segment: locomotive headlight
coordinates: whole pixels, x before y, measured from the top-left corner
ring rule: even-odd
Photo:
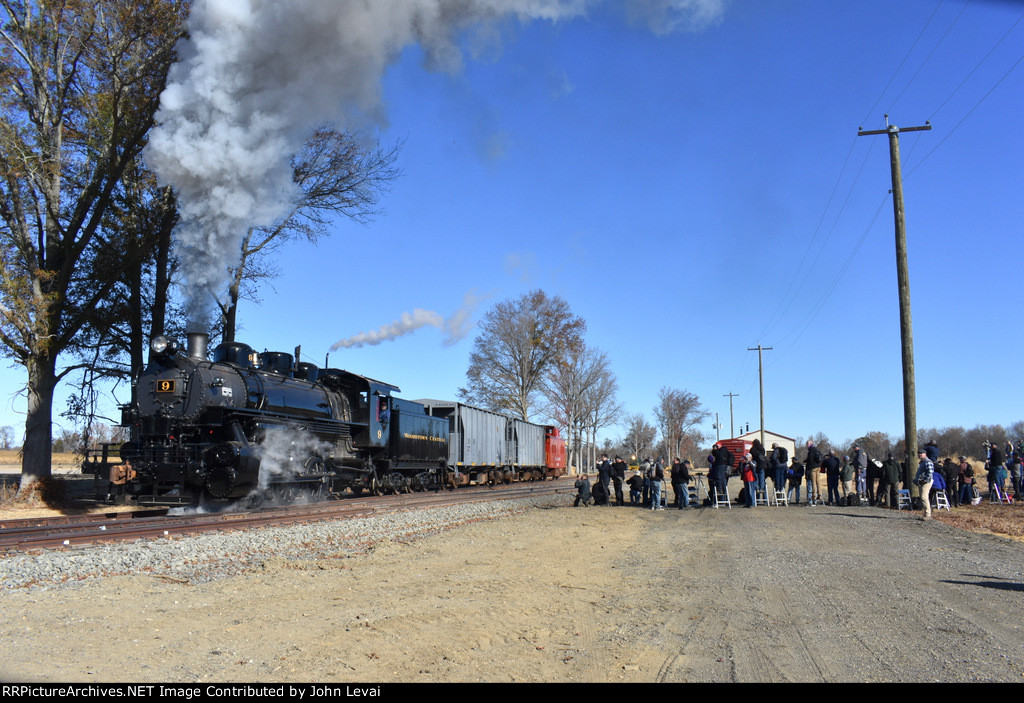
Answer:
[[[160,355],[165,354],[172,355],[177,352],[178,346],[176,342],[166,336],[160,335],[151,340],[151,350],[156,354]]]

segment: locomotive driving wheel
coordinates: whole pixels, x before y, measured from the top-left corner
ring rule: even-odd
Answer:
[[[316,477],[320,477],[317,481],[310,483],[310,492],[313,499],[318,501],[326,498],[329,492],[328,479],[326,465],[323,459],[315,456],[309,456],[304,463],[304,471],[307,476]]]
[[[291,483],[280,483],[274,485],[271,490],[273,499],[280,505],[289,505],[294,502],[298,494],[298,490],[295,484]]]

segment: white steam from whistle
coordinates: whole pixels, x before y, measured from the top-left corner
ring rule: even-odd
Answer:
[[[400,318],[373,331],[363,332],[337,342],[331,348],[331,352],[344,348],[352,348],[370,345],[378,345],[385,341],[390,341],[413,332],[424,327],[433,327],[442,331],[444,336],[443,341],[444,346],[451,346],[464,338],[472,328],[472,314],[483,299],[471,291],[466,294],[462,305],[454,314],[444,319],[439,313],[429,310],[415,309],[411,312],[403,312]]]
[[[348,131],[386,124],[379,80],[405,47],[417,44],[423,49],[426,68],[454,72],[462,66],[461,40],[472,31],[483,37],[491,24],[506,18],[560,20],[581,15],[598,0],[194,0],[188,23],[188,38],[178,44],[179,61],[171,69],[145,157],[162,182],[176,188],[181,217],[176,234],[191,297],[190,315],[198,322],[212,295],[221,293],[228,268],[239,264],[241,236],[252,226],[267,226],[287,213],[296,196],[289,159],[315,127],[327,123]],[[625,11],[630,20],[659,32],[708,23],[719,16],[724,0],[630,0]]]

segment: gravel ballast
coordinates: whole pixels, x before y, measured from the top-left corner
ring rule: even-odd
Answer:
[[[362,553],[383,541],[409,541],[474,521],[491,519],[517,513],[536,506],[564,504],[565,496],[533,497],[499,501],[470,503],[424,510],[405,510],[378,516],[319,522],[288,526],[217,532],[176,537],[48,550],[0,557],[0,584],[6,589],[27,587],[43,589],[76,586],[98,578],[123,574],[146,573],[191,583],[198,583],[260,569],[268,559],[296,560],[343,559]]]

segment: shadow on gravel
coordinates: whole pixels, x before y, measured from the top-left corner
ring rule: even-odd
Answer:
[[[977,586],[999,590],[1014,592],[1024,592],[1024,584],[1012,582],[987,581],[966,581],[944,580],[943,582],[948,584]]]
[[[869,519],[886,519],[886,514],[872,514],[854,513],[832,512],[827,515]]]

